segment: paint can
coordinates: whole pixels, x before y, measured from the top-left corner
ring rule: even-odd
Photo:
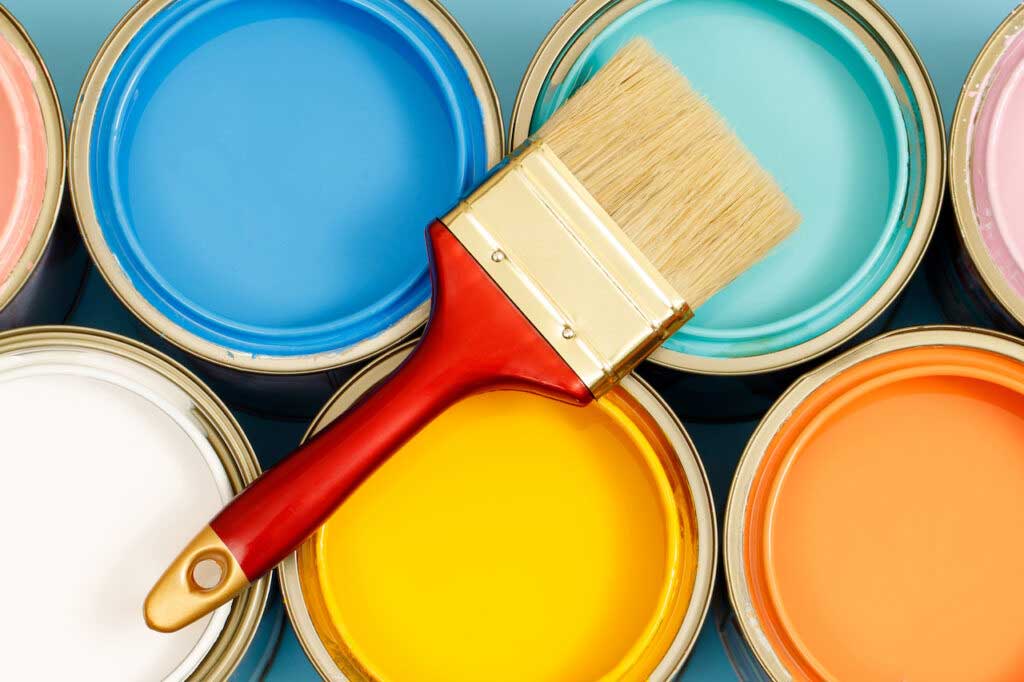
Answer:
[[[35,679],[43,661],[50,677],[75,680],[158,679],[170,682],[225,680],[256,682],[266,670],[283,627],[283,610],[279,596],[268,601],[271,579],[262,579],[239,598],[193,626],[170,636],[148,630],[141,609],[148,589],[196,528],[258,476],[260,468],[243,432],[222,403],[181,366],[134,341],[101,332],[71,327],[37,327],[0,334],[0,399],[6,472],[0,484],[0,506],[5,542],[22,556],[2,563],[0,579],[16,588],[5,596],[6,613],[20,625],[6,631],[5,668],[13,679]]]
[[[1024,605],[1024,593],[1012,588],[1024,567],[1024,554],[1012,540],[1024,519],[1019,501],[1024,490],[1024,347],[1018,339],[987,330],[958,327],[921,327],[895,332],[854,349],[802,378],[776,403],[755,432],[741,460],[731,492],[724,527],[724,565],[734,614],[721,624],[725,642],[744,680],[916,680],[945,681],[1019,679],[1023,673],[1020,656],[1024,638],[1015,616]]]
[[[37,323],[56,323],[64,321],[75,301],[84,275],[87,259],[70,214],[61,215],[66,163],[62,115],[55,89],[41,57],[23,27],[0,4],[0,330]]]
[[[467,399],[432,423],[371,477],[300,550],[282,564],[280,571],[287,607],[303,647],[325,680],[430,679],[463,680],[672,679],[685,662],[706,615],[716,569],[716,526],[708,482],[692,442],[670,410],[642,380],[629,376],[615,393],[589,408],[576,408],[526,393],[498,392]],[[406,344],[367,368],[329,402],[311,427],[308,438],[337,418],[367,391],[394,371],[412,349]]]
[[[992,35],[975,62],[967,78],[954,115],[950,144],[950,218],[936,258],[932,259],[929,270],[934,289],[947,315],[959,322],[992,326],[1020,334],[1024,329],[1024,233],[1021,228],[1024,206],[1021,202],[1019,160],[1024,138],[1020,123],[1024,110],[1024,87],[1019,76],[1024,68],[1024,9],[1017,8]]]
[[[311,416],[350,374],[354,365],[396,344],[420,328],[428,316],[430,287],[424,229],[480,181],[504,153],[501,117],[489,75],[466,35],[436,0],[145,0],[127,15],[104,43],[85,80],[71,135],[71,187],[80,224],[93,259],[117,296],[155,335],[187,353],[236,403],[266,411]]]
[[[520,144],[627,40],[642,35],[671,60],[725,118],[799,208],[805,219],[797,234],[699,310],[696,318],[652,355],[646,375],[660,392],[689,395],[694,417],[744,416],[761,412],[808,363],[876,330],[915,270],[930,240],[944,189],[945,147],[942,119],[929,76],[911,43],[892,19],[869,0],[581,0],[556,24],[538,50],[522,83],[511,125],[511,144]]]

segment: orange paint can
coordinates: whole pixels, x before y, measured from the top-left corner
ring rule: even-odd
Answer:
[[[743,457],[730,496],[724,532],[725,567],[734,614],[721,627],[732,658],[744,680],[923,682],[997,682],[1024,679],[1024,633],[1017,616],[1024,608],[1024,546],[1019,541],[1024,518],[1024,344],[1009,336],[961,327],[924,327],[890,334],[851,351],[798,381],[773,407],[755,433]]]

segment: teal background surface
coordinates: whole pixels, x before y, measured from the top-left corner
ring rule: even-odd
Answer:
[[[948,125],[963,78],[990,33],[1018,3],[1014,0],[882,0],[881,4],[899,21],[917,46],[933,76]],[[78,87],[94,53],[111,27],[133,3],[128,0],[3,0],[8,8],[26,25],[40,48],[57,83],[65,110],[69,117]],[[447,5],[475,41],[495,80],[507,119],[521,77],[531,57],[547,31],[570,4],[568,0],[447,0]],[[697,443],[709,473],[720,514],[724,506],[733,470],[755,424],[686,424]],[[69,322],[138,336],[136,323],[109,292],[98,275],[91,272],[80,304]],[[264,465],[271,465],[297,443],[304,429],[303,424],[265,420],[240,413],[239,417]],[[714,612],[681,679],[687,682],[731,682],[736,680],[713,626]],[[275,663],[264,679],[268,682],[314,682],[319,679],[291,634],[286,632]],[[896,314],[896,327],[940,321],[944,319],[919,272]]]

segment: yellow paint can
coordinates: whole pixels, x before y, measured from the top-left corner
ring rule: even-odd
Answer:
[[[704,475],[688,437],[666,407],[638,379],[629,379],[622,388],[589,408],[576,408],[524,393],[497,392],[466,399],[426,428],[362,486],[283,567],[283,580],[300,639],[322,674],[329,680],[457,681],[500,680],[570,681],[667,679],[683,664],[705,614],[714,571],[715,545],[713,511]],[[374,366],[339,393],[313,426],[314,434],[395,367],[409,350],[403,349]]]

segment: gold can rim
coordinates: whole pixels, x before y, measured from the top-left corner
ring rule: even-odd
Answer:
[[[672,446],[685,481],[690,490],[696,521],[698,549],[697,567],[691,599],[680,627],[671,645],[650,679],[656,682],[671,680],[682,668],[695,645],[710,607],[717,573],[718,553],[717,523],[710,484],[694,443],[678,418],[660,396],[640,377],[634,374],[627,377],[621,385],[653,418]],[[333,682],[349,682],[349,678],[338,668],[317,633],[306,603],[300,580],[297,553],[293,553],[277,567],[287,610],[301,646],[323,679]],[[415,347],[415,342],[407,342],[381,356],[350,379],[326,404],[314,419],[303,437],[303,443],[324,427],[330,414],[349,409],[363,395],[395,371]]]
[[[40,53],[27,31],[4,6],[0,3],[0,39],[9,42],[20,55],[29,59],[34,70],[33,85],[43,119],[47,165],[43,201],[28,243],[14,268],[0,284],[0,310],[4,309],[20,292],[32,277],[39,265],[55,231],[64,194],[67,166],[64,120],[59,98],[49,71]]]
[[[957,101],[950,133],[948,174],[951,199],[960,242],[965,248],[981,279],[981,283],[987,291],[1019,324],[1024,325],[1024,297],[1016,293],[992,257],[983,240],[975,208],[971,179],[973,163],[973,133],[977,118],[985,104],[991,82],[1012,39],[1024,30],[1024,5],[1013,10],[988,39],[972,65]]]
[[[745,557],[746,530],[745,525],[748,502],[756,480],[757,473],[768,447],[796,409],[813,393],[838,375],[865,361],[900,350],[925,347],[954,346],[988,351],[1009,357],[1024,364],[1024,343],[1010,335],[986,329],[948,325],[926,325],[897,330],[863,343],[798,379],[769,410],[755,430],[742,455],[730,490],[725,513],[722,539],[724,572],[729,601],[741,634],[761,666],[773,682],[790,682],[793,678],[769,643],[755,611],[749,587]]]
[[[920,112],[924,159],[920,209],[911,238],[899,260],[880,288],[851,317],[822,335],[778,352],[739,358],[714,358],[682,353],[660,347],[648,359],[656,365],[697,374],[720,376],[749,376],[787,369],[807,363],[842,347],[881,317],[906,287],[923,259],[935,229],[944,197],[947,159],[944,121],[933,83],[920,55],[898,23],[874,0],[807,0],[841,22],[873,53],[894,88],[908,88]],[[529,137],[533,112],[548,74],[557,80],[563,78],[590,41],[616,19],[647,0],[578,0],[559,20],[547,35],[529,65],[518,92],[510,123],[509,141],[513,149]]]
[[[426,301],[381,333],[343,349],[301,356],[266,356],[237,351],[205,339],[174,323],[136,290],[108,246],[93,205],[88,158],[96,111],[104,84],[115,64],[136,34],[157,14],[177,0],[140,0],[118,23],[105,40],[87,71],[76,105],[70,135],[68,161],[71,199],[83,239],[97,269],[120,301],[149,329],[182,350],[221,367],[267,375],[293,375],[314,374],[341,368],[377,355],[407,339],[425,324],[429,316],[430,302]],[[431,24],[445,40],[464,68],[480,105],[489,166],[494,166],[503,158],[505,143],[501,112],[497,93],[482,58],[464,30],[438,0],[405,0],[407,4]]]
[[[207,386],[185,367],[166,355],[130,338],[104,331],[72,326],[39,326],[0,333],[0,354],[15,353],[50,346],[59,346],[115,355],[152,371],[185,393],[194,406],[193,416],[199,416],[207,430],[211,445],[223,467],[235,495],[259,477],[261,469],[255,454],[243,430],[226,406]],[[271,577],[267,576],[257,581],[235,601],[224,627],[213,646],[195,671],[186,678],[186,682],[207,682],[211,680],[227,680],[238,666],[253,640],[264,615],[270,593]]]

